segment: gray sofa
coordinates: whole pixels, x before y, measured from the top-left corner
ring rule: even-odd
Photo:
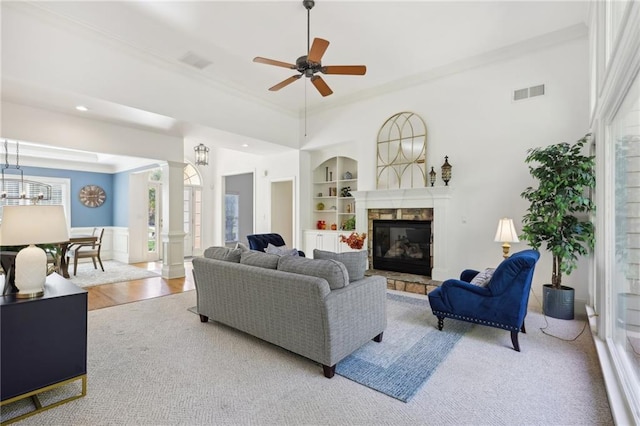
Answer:
[[[334,259],[310,259],[292,256],[281,256],[253,251],[232,250],[220,247],[211,247],[205,251],[205,256],[193,258],[193,271],[197,295],[197,309],[202,322],[214,321],[225,324],[322,364],[325,377],[333,377],[336,364],[371,339],[379,342],[386,327],[386,279],[378,276],[364,277],[363,261],[356,264],[354,256],[342,258],[353,274],[350,282],[346,264]]]

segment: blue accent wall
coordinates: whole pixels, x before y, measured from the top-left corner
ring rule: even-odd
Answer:
[[[24,175],[63,178],[70,179],[70,200],[71,214],[70,223],[71,227],[95,227],[114,226],[114,212],[116,203],[116,199],[120,202],[115,190],[113,174],[55,169],[35,167],[23,166]],[[101,186],[106,191],[106,200],[100,207],[94,208],[87,207],[81,204],[79,198],[79,192],[82,187],[89,184]]]

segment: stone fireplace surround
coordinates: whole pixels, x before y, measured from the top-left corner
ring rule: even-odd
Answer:
[[[449,221],[448,209],[451,196],[451,187],[428,187],[420,188],[385,190],[355,191],[351,192],[356,202],[356,227],[358,232],[367,232],[368,236],[372,235],[372,219],[432,220],[432,232],[431,260],[432,270],[432,277],[426,277],[392,272],[376,271],[376,274],[387,276],[388,287],[399,290],[425,294],[432,288],[440,284],[439,282],[451,277],[448,267],[448,261],[449,257],[447,240]],[[372,249],[372,238],[367,238],[368,246],[369,265],[372,265],[371,257]]]

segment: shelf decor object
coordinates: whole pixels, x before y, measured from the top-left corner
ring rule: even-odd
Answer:
[[[451,178],[452,174],[452,167],[449,163],[448,160],[448,156],[445,156],[445,162],[442,166],[441,168],[442,172],[442,178],[445,183],[445,186],[448,186],[448,184]]]
[[[42,296],[47,273],[47,257],[45,252],[34,244],[46,244],[66,242],[69,237],[63,205],[23,205],[19,206],[3,206],[2,226],[0,228],[0,246],[29,246],[19,251],[15,260],[15,284],[19,291],[16,295],[17,298],[30,298]]]
[[[204,145],[205,144],[200,143],[200,144],[194,147],[195,155],[195,164],[198,165],[208,165],[209,159],[209,148]]]

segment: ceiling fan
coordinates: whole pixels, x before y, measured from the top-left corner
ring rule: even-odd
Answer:
[[[319,38],[314,38],[312,46],[310,46],[309,24],[310,22],[310,11],[315,4],[315,0],[303,0],[303,5],[307,10],[307,54],[298,58],[294,64],[261,57],[254,57],[254,62],[283,67],[298,71],[299,74],[294,75],[269,88],[270,91],[277,91],[299,79],[303,76],[308,78],[323,97],[334,93],[324,80],[318,73],[327,74],[354,75],[364,75],[366,72],[366,66],[362,65],[322,65],[321,59],[329,45],[329,41]]]

